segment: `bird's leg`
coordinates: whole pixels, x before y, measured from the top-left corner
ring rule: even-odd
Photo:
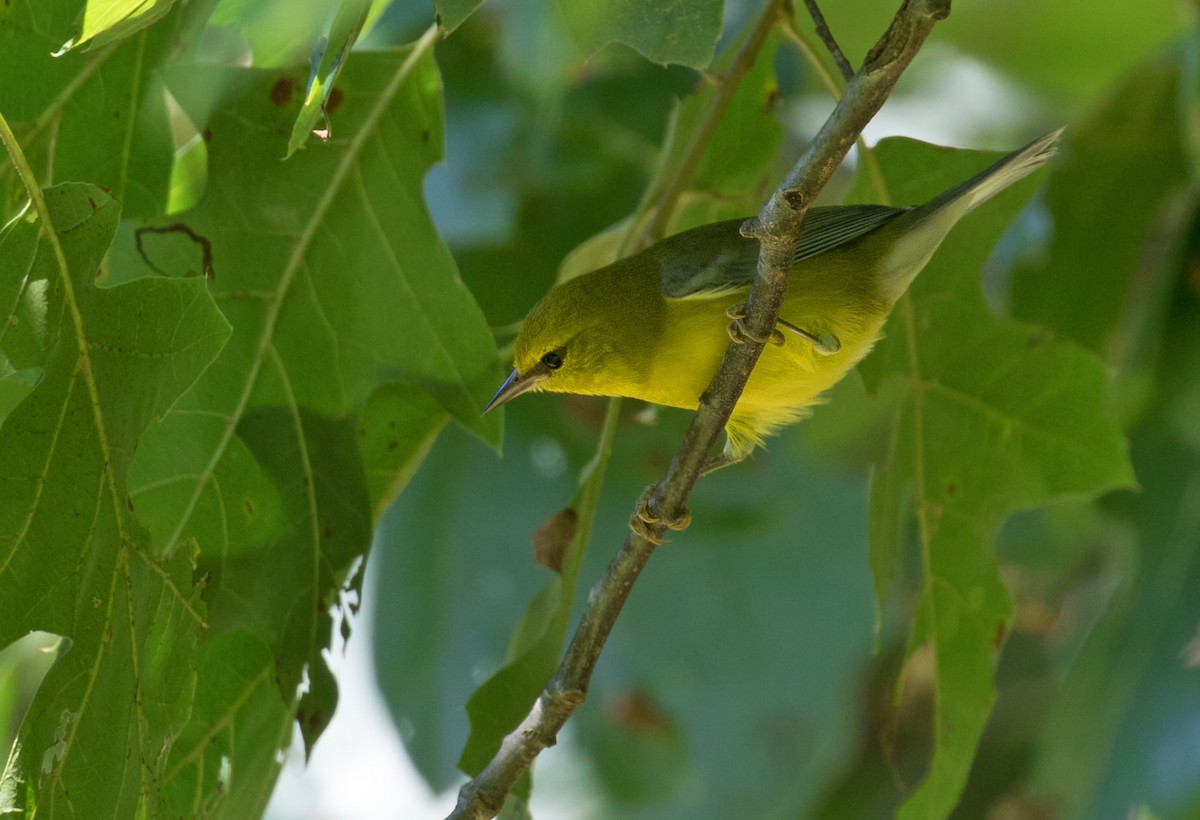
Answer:
[[[733,455],[724,450],[714,455],[710,456],[701,468],[699,475],[704,476],[723,468],[740,462],[745,459],[746,455]]]
[[[763,344],[770,343],[776,346],[783,346],[785,342],[784,333],[780,330],[780,326],[809,341],[817,352],[828,355],[836,353],[841,349],[840,341],[833,333],[814,334],[781,318],[777,318],[776,327],[768,338],[764,339],[753,334],[745,324],[744,304],[731,307],[725,312],[731,321],[727,328],[731,340],[737,343],[743,343],[748,338]]]
[[[691,519],[690,511],[684,508],[678,516],[669,520],[658,517],[650,511],[650,501],[658,485],[652,484],[645,488],[636,505],[634,514],[630,518],[629,527],[637,535],[656,545],[661,545],[670,542],[652,533],[649,529],[650,525],[661,524],[665,523],[668,528],[674,530],[682,530],[689,526]]]
[[[817,352],[828,355],[834,354],[840,351],[841,345],[840,341],[836,335],[829,333],[814,334],[799,327],[779,317],[777,324],[797,334],[809,341]]]

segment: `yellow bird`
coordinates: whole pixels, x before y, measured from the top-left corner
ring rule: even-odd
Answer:
[[[484,409],[484,413],[526,392],[541,391],[634,398],[661,405],[694,410],[717,370],[729,341],[742,333],[740,312],[756,274],[760,244],[739,234],[740,219],[695,228],[664,239],[644,251],[555,286],[525,317],[515,343],[514,370]],[[953,227],[970,210],[1043,165],[1052,157],[1061,131],[1053,132],[1010,154],[977,175],[924,204],[908,208],[877,205],[814,207],[807,212],[775,330],[727,423],[725,452],[708,460],[705,473],[742,459],[782,426],[797,420],[872,349],[892,308]]]

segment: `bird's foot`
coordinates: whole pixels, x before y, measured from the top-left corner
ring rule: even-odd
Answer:
[[[727,327],[727,332],[733,342],[743,345],[747,339],[763,344],[769,343],[778,347],[783,346],[785,342],[784,334],[776,327],[768,337],[764,338],[759,336],[749,329],[745,322],[745,304],[729,307],[725,313],[731,321]]]
[[[650,502],[658,485],[650,484],[643,492],[636,504],[634,514],[630,517],[629,526],[633,532],[651,543],[660,545],[670,542],[651,531],[650,527],[654,525],[665,524],[667,528],[674,530],[682,530],[688,527],[691,521],[690,511],[685,508],[675,517],[671,519],[663,519],[650,511]]]
[[[837,353],[841,347],[840,341],[836,335],[829,333],[814,334],[781,318],[777,319],[777,325],[769,337],[763,338],[752,332],[745,323],[745,304],[730,307],[726,312],[727,317],[731,320],[727,328],[727,332],[733,342],[741,344],[748,339],[764,344],[770,343],[778,347],[785,345],[785,337],[781,327],[798,335],[810,342],[818,353],[829,355]]]

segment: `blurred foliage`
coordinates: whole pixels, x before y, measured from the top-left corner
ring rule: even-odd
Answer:
[[[504,407],[504,458],[496,457],[502,415],[477,413],[500,378],[511,327],[556,279],[600,264],[647,228],[668,190],[680,194],[658,218],[666,231],[754,212],[831,105],[825,82],[802,49],[819,45],[801,8],[794,34],[777,32],[721,113],[717,87],[763,2],[444,0],[413,2],[17,0],[0,5],[0,107],[44,192],[51,224],[33,210],[10,157],[0,159],[0,581],[0,725],[20,742],[0,782],[0,805],[49,817],[258,816],[296,723],[310,749],[335,711],[338,691],[324,661],[336,608],[353,609],[374,532],[367,591],[378,682],[412,759],[433,789],[448,789],[481,763],[540,688],[643,487],[663,475],[689,415],[624,403],[605,472],[578,486],[605,423],[601,400],[538,395]],[[886,817],[1078,818],[1200,816],[1200,559],[1200,217],[1197,213],[1200,31],[1173,0],[1123,4],[958,0],[896,91],[895,109],[964,111],[964,100],[930,97],[961,66],[986,66],[1004,110],[947,135],[1007,147],[1070,121],[1062,150],[1048,171],[979,211],[955,231],[888,325],[886,341],[811,419],[776,439],[753,461],[700,481],[690,501],[695,523],[655,556],[634,590],[559,749],[585,772],[576,802],[605,817]],[[970,174],[985,157],[891,139],[856,157],[828,197],[914,203]],[[856,64],[887,25],[896,5],[854,0],[825,8],[833,33]],[[578,512],[562,575],[535,563],[531,536],[567,506]],[[539,763],[531,797],[556,790]]]

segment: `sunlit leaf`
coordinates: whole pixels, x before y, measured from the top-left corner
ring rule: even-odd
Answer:
[[[175,0],[87,0],[80,33],[62,47],[64,51],[88,44],[98,47],[130,35],[149,26],[166,15],[174,4]]]

